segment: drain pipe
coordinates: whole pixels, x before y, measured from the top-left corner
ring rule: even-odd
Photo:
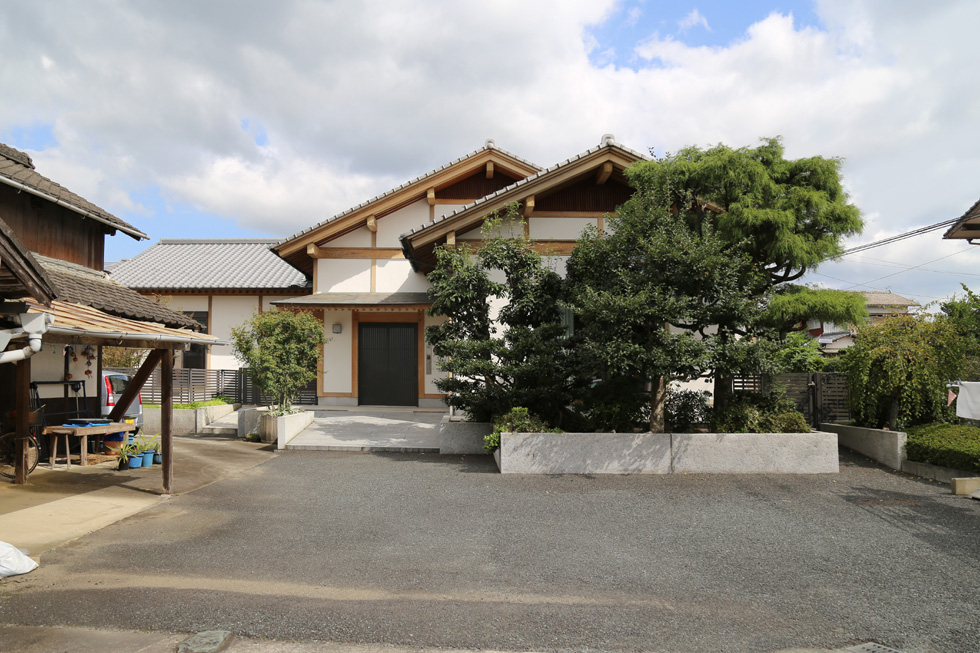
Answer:
[[[4,348],[12,337],[27,332],[28,340],[28,346],[16,350],[0,352],[0,364],[22,361],[32,356],[40,351],[42,346],[42,336],[47,330],[49,325],[55,321],[51,314],[21,314],[14,318],[21,322],[22,327],[18,329],[13,329],[0,332],[0,342]]]

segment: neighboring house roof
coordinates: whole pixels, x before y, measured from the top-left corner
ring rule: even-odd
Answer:
[[[946,231],[943,237],[945,239],[967,239],[972,243],[972,239],[980,239],[980,199],[951,227]]]
[[[306,245],[319,243],[330,237],[349,232],[366,224],[369,216],[374,215],[379,218],[420,199],[425,198],[428,189],[452,183],[462,176],[471,174],[488,163],[492,163],[510,176],[522,178],[539,171],[540,167],[533,163],[504,150],[497,148],[492,140],[487,140],[483,147],[351,208],[277,243],[273,248],[279,255],[304,271],[312,269],[312,262],[306,255]]]
[[[6,223],[0,218],[0,297],[7,299],[18,299],[30,296],[42,304],[49,306],[56,295],[52,282],[44,269],[20,241]]]
[[[147,235],[131,225],[40,174],[35,171],[30,155],[0,143],[0,182],[32,194],[62,206],[84,217],[93,219],[113,229],[118,230],[138,240],[149,239]]]
[[[169,327],[199,329],[200,325],[195,320],[167,308],[123,285],[107,277],[105,273],[79,265],[41,255],[34,254],[35,259],[42,265],[53,283],[58,300],[91,307],[110,315],[133,320],[159,323]]]
[[[869,307],[873,306],[888,307],[905,307],[920,306],[916,301],[909,299],[889,291],[860,291],[866,297],[866,303]]]
[[[419,250],[424,248],[426,253],[430,253],[431,247],[449,231],[468,229],[481,222],[486,215],[517,201],[522,201],[537,192],[550,189],[567,182],[607,162],[612,162],[616,170],[620,172],[636,161],[648,159],[645,155],[618,144],[612,135],[606,134],[599,145],[477,200],[427,224],[422,225],[400,236],[405,255],[417,269]]]
[[[818,344],[829,344],[846,337],[852,336],[855,334],[847,329],[843,331],[825,332],[818,337]]]
[[[113,280],[135,289],[161,291],[220,289],[251,290],[294,290],[311,287],[308,277],[276,255],[270,248],[276,241],[269,239],[164,239],[136,256],[113,265],[109,275]]]

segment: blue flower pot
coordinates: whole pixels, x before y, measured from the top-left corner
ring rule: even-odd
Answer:
[[[154,451],[150,450],[142,454],[142,467],[151,467],[153,463]]]
[[[143,457],[140,455],[134,454],[128,457],[128,465],[130,469],[138,468],[142,467]]]
[[[153,464],[162,464],[162,454],[156,451],[153,455]]]

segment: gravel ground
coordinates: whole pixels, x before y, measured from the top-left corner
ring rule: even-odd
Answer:
[[[220,628],[248,637],[428,647],[536,650],[764,651],[795,647],[843,647],[873,641],[904,651],[980,651],[980,502],[950,495],[947,487],[888,471],[843,451],[841,474],[800,476],[501,476],[489,457],[289,451],[256,468],[169,501],[47,554],[37,572],[0,584],[0,624],[66,625],[190,632]]]

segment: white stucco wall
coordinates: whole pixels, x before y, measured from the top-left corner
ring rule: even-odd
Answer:
[[[530,238],[537,240],[577,240],[588,226],[598,226],[598,221],[594,218],[567,218],[531,218],[528,222]]]
[[[430,208],[426,200],[420,200],[377,220],[377,247],[401,247],[399,236],[413,229],[429,223]]]
[[[210,317],[211,329],[211,334],[222,340],[231,341],[231,328],[240,326],[254,314],[258,312],[258,296],[227,296],[215,295],[212,300],[212,313]],[[211,348],[210,363],[210,369],[237,369],[242,365],[234,355],[232,345],[216,346]]]
[[[371,259],[318,259],[316,263],[317,287],[318,292],[371,292]]]
[[[352,312],[348,310],[324,310],[324,323],[325,337],[331,339],[324,346],[323,368],[324,372],[322,389],[324,393],[352,393],[352,340],[353,336],[352,319]],[[339,323],[343,332],[339,334],[333,333],[332,326]]]
[[[45,343],[42,339],[42,350],[34,355],[31,359],[31,381],[60,381],[64,379],[64,344]],[[84,355],[85,345],[75,347],[77,361],[69,360],[69,372],[72,376],[71,381],[83,380],[85,384],[85,392],[89,398],[95,397],[98,389],[97,383],[98,361],[93,359],[90,367],[86,366],[87,359]],[[61,398],[65,395],[63,385],[41,386],[39,388],[39,395],[42,400],[48,398]],[[93,354],[97,354],[97,349],[94,345],[91,350]],[[85,375],[86,370],[91,370],[91,375]],[[69,396],[74,396],[71,392]]]
[[[357,230],[339,237],[326,243],[323,247],[371,247],[372,241],[371,233],[365,226]]]
[[[425,292],[430,286],[424,274],[413,270],[409,261],[402,259],[378,260],[377,265],[376,288],[377,292]]]
[[[170,298],[169,303],[165,305],[172,310],[180,312],[208,311],[208,295],[175,295]]]

